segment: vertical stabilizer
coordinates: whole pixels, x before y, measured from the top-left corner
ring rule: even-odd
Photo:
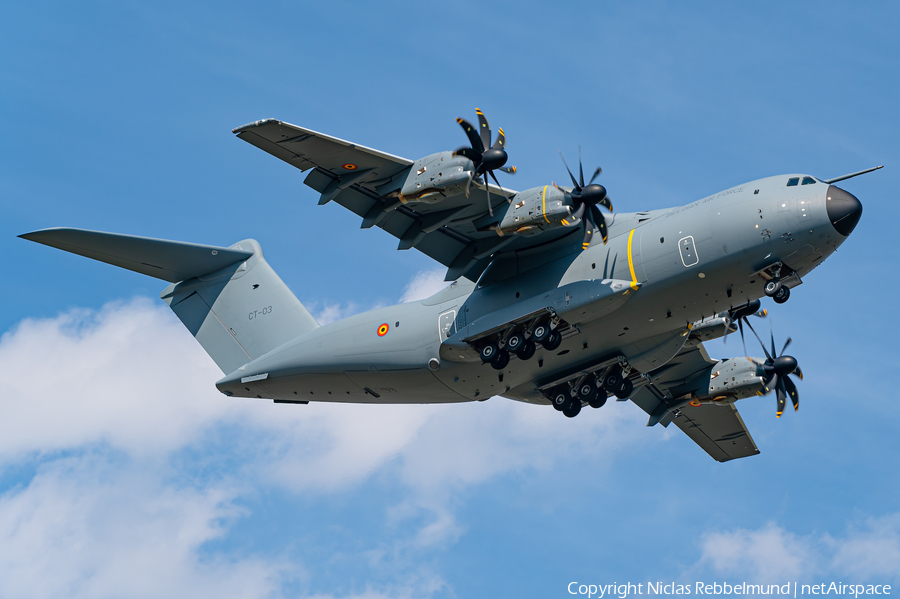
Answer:
[[[252,239],[235,243],[230,249],[249,251],[254,254],[247,260],[214,272],[171,285],[162,292],[161,296],[226,375],[245,364],[294,338],[320,326],[265,260],[260,245]]]

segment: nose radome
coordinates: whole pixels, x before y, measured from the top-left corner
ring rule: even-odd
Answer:
[[[826,203],[827,213],[830,220],[836,230],[843,236],[849,236],[854,229],[860,219],[862,212],[862,204],[855,196],[844,190],[832,185],[827,189]]]

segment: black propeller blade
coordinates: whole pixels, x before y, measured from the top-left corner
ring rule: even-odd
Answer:
[[[791,399],[795,412],[799,410],[799,394],[795,385],[788,375],[795,374],[802,380],[802,373],[795,358],[789,355],[785,355],[784,352],[793,340],[789,337],[786,341],[780,355],[775,353],[774,333],[770,333],[770,342],[772,351],[771,355],[758,335],[748,321],[748,326],[759,341],[767,359],[763,366],[769,377],[765,384],[765,393],[776,391],[777,409],[776,416],[780,418],[785,409],[787,397]]]
[[[754,299],[741,306],[734,308],[729,311],[729,316],[732,322],[737,322],[745,355],[747,353],[743,328],[743,322],[746,322],[747,316],[753,316],[762,318],[767,316],[767,310],[761,309],[761,303],[758,299]],[[730,331],[730,327],[725,330],[727,331],[722,342],[727,345],[727,338]]]
[[[591,244],[594,232],[599,232],[605,245],[608,238],[606,221],[604,216],[596,206],[601,205],[612,211],[612,205],[607,195],[607,191],[603,185],[593,183],[595,179],[602,173],[602,169],[598,167],[593,174],[589,182],[585,185],[580,146],[579,149],[579,177],[577,181],[568,166],[561,152],[560,156],[573,184],[573,190],[565,191],[554,183],[555,187],[564,193],[575,209],[570,220],[564,221],[570,226],[576,226],[583,223],[584,235],[582,246],[584,250]]]
[[[502,190],[502,187],[492,171],[499,170],[511,174],[516,174],[516,167],[505,167],[508,157],[505,148],[506,143],[504,131],[500,128],[496,141],[491,145],[491,131],[488,121],[480,109],[476,108],[479,125],[477,132],[473,125],[463,118],[455,119],[463,128],[468,138],[471,147],[462,147],[453,152],[454,156],[463,156],[471,161],[476,169],[470,172],[465,191],[467,198],[474,177],[484,175],[487,195],[489,213],[493,216],[488,183],[488,174]]]

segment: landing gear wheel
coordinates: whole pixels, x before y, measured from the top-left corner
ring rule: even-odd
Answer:
[[[492,361],[496,358],[499,351],[499,348],[497,344],[493,342],[489,342],[483,346],[480,350],[480,355],[482,362],[486,363]]]
[[[542,342],[542,346],[548,351],[552,351],[559,347],[561,343],[562,339],[561,334],[557,331],[553,330],[547,337],[546,340]]]
[[[575,398],[569,407],[563,410],[564,415],[569,418],[573,418],[579,414],[581,410],[582,406],[581,401]]]
[[[589,379],[583,382],[577,389],[577,397],[580,401],[589,403],[595,399],[597,395],[597,388],[593,380]]]
[[[507,350],[503,349],[498,351],[495,358],[490,363],[492,367],[496,370],[503,370],[508,364],[510,360],[510,355]]]
[[[782,286],[775,294],[772,299],[778,304],[782,304],[789,300],[790,294],[790,288]]]
[[[536,350],[536,346],[535,342],[530,339],[524,341],[522,345],[520,350],[516,353],[517,357],[521,360],[527,360],[531,358],[535,354]]]
[[[554,408],[558,411],[562,411],[572,403],[572,399],[567,389],[558,389],[551,397],[551,401]]]
[[[615,368],[606,375],[603,382],[603,387],[609,392],[614,392],[620,388],[623,379],[621,371],[617,368]]]
[[[522,347],[525,341],[524,337],[522,333],[513,333],[507,338],[506,343],[506,348],[509,352],[514,353],[518,353]]]
[[[772,279],[767,281],[764,287],[764,291],[765,295],[769,297],[773,297],[782,289],[782,285],[780,281],[776,279]]]
[[[607,401],[607,397],[605,391],[603,393],[599,393],[594,399],[589,402],[590,407],[597,409],[603,407]]]
[[[634,389],[633,384],[630,379],[624,379],[619,388],[615,392],[616,397],[620,399],[625,399],[632,393]]]
[[[532,338],[535,342],[542,343],[546,340],[551,333],[551,330],[548,322],[541,322],[535,326],[532,332]]]

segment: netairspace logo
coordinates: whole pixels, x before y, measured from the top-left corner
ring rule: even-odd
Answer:
[[[600,599],[607,598],[625,599],[631,596],[644,595],[746,595],[754,596],[767,595],[781,595],[795,598],[801,595],[842,595],[857,598],[862,595],[891,595],[891,585],[875,584],[846,584],[839,582],[812,584],[785,583],[785,584],[715,583],[697,582],[693,585],[687,584],[657,582],[637,583],[615,583],[603,585],[591,584],[582,584],[574,580],[567,586],[568,594]]]

